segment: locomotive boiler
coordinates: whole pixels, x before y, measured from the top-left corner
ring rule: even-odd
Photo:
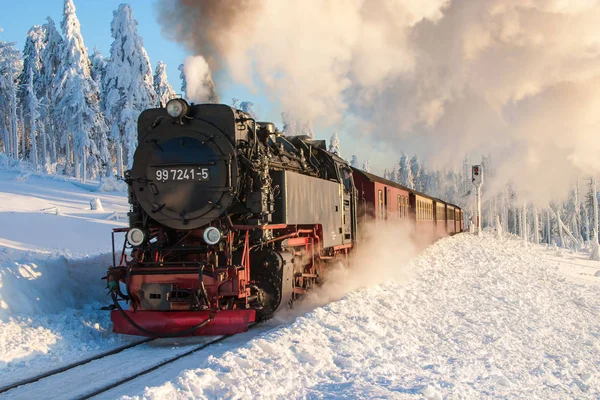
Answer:
[[[325,142],[307,137],[285,137],[270,123],[257,121],[248,114],[225,105],[212,104],[190,105],[181,99],[173,99],[165,107],[143,111],[138,120],[138,145],[131,170],[125,175],[130,206],[129,227],[113,230],[113,245],[119,234],[125,236],[119,259],[109,268],[106,279],[113,302],[111,314],[115,332],[159,337],[197,335],[231,334],[245,331],[252,322],[268,318],[279,308],[288,304],[320,281],[326,264],[341,256],[346,256],[356,241],[356,214],[357,196],[350,168],[346,161],[326,151]]]

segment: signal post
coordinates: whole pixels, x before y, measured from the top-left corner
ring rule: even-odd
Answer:
[[[483,170],[481,165],[472,165],[472,183],[476,186],[477,204],[477,212],[476,221],[477,235],[481,235],[481,188],[483,181]]]

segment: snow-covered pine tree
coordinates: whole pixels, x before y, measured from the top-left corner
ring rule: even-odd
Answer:
[[[356,168],[358,167],[358,160],[356,155],[352,155],[350,163],[350,166]]]
[[[451,170],[446,172],[444,180],[444,196],[443,198],[452,203],[456,204],[457,202],[458,184],[456,175],[454,171]],[[483,223],[482,226],[483,228]]]
[[[10,148],[9,155],[18,160],[19,154],[19,145],[17,109],[18,105],[17,96],[19,75],[22,70],[22,61],[21,52],[15,48],[15,43],[9,43],[0,41],[0,115],[6,116],[10,133],[9,143],[5,144],[5,148]]]
[[[540,243],[539,232],[539,221],[538,210],[537,206],[533,206],[533,218],[534,234],[533,239],[535,244],[539,244]]]
[[[367,160],[363,163],[363,167],[362,170],[366,172],[370,172],[370,162],[371,161]]]
[[[590,221],[588,209],[584,204],[581,208],[582,233],[583,239],[585,243],[589,242],[591,237],[590,226]]]
[[[169,82],[169,80],[167,77],[167,64],[161,61],[156,64],[156,68],[154,71],[154,90],[158,98],[158,106],[164,107],[172,98],[176,97],[175,91]]]
[[[290,113],[286,112],[281,112],[283,127],[283,131],[286,136],[298,136],[305,135],[314,138],[314,134],[311,121],[302,121],[300,120]]]
[[[35,25],[28,31],[23,54],[23,70],[21,74],[20,81],[21,90],[20,97],[20,102],[28,112],[31,147],[29,158],[34,164],[37,170],[38,166],[38,159],[37,142],[41,137],[42,157],[44,170],[46,170],[48,161],[47,152],[47,140],[44,123],[40,120],[42,116],[43,108],[40,99],[43,99],[47,90],[44,74],[43,54],[45,49],[47,40],[45,30],[39,25]]]
[[[398,169],[399,176],[398,179],[400,184],[411,189],[414,189],[414,181],[410,167],[409,161],[405,153],[403,152],[400,159]]]
[[[29,157],[37,171],[38,168],[38,158],[36,128],[40,116],[39,109],[40,104],[34,89],[34,82],[32,66],[30,64],[26,98],[26,102],[25,102],[28,112],[30,126],[31,148]],[[44,140],[44,149],[46,145]]]
[[[529,232],[527,218],[527,204],[525,201],[522,211],[522,237],[525,242],[529,242],[528,234]]]
[[[389,173],[389,177],[388,179],[393,182],[397,182],[397,176],[395,167],[392,167],[391,171]]]
[[[17,103],[19,112],[18,121],[18,133],[22,157],[25,158],[27,155],[27,145],[28,139],[26,132],[25,120],[23,114],[23,108],[21,104]],[[17,92],[18,95],[18,89]]]
[[[175,91],[168,81],[167,72],[167,66],[163,61],[159,61],[156,66],[154,77],[154,88],[158,98],[158,105],[164,107],[170,99],[176,97]]]
[[[593,234],[591,239],[592,243],[590,259],[600,261],[600,255],[599,232],[600,228],[599,219],[599,215],[597,189],[595,177],[592,176],[590,180],[590,196],[591,204],[590,210],[592,214],[592,230]]]
[[[330,140],[329,149],[328,151],[337,155],[341,157],[340,150],[340,143],[339,138],[337,134],[337,132],[336,132],[331,136]]]
[[[91,65],[81,32],[79,20],[76,15],[76,10],[72,0],[64,0],[64,15],[61,25],[65,40],[62,55],[62,60],[55,78],[55,98],[57,115],[64,130],[61,143],[66,148],[66,172],[70,171],[70,154],[72,150],[75,161],[75,176],[85,181],[88,175],[88,154],[96,158],[101,157],[94,139],[100,138],[106,130],[104,116],[100,113],[99,96],[99,90],[91,75]],[[91,159],[92,165],[98,165],[97,159]],[[72,136],[73,149],[71,149],[69,136]],[[90,171],[93,175],[97,171]]]
[[[105,86],[105,104],[107,118],[111,127],[112,138],[115,142],[117,158],[117,170],[118,176],[123,176],[124,172],[123,167],[125,156],[127,160],[127,168],[131,168],[135,151],[137,146],[137,118],[142,111],[148,108],[156,106],[158,97],[155,91],[151,66],[147,53],[143,46],[143,41],[137,31],[137,23],[134,19],[131,7],[122,3],[117,10],[113,12],[113,20],[111,24],[111,34],[114,40],[110,50],[110,58],[107,64],[104,86]]]
[[[383,174],[383,178],[387,180],[389,180],[390,176],[390,174],[388,170],[389,169],[385,169]]]
[[[43,71],[43,63],[42,56],[46,43],[45,30],[39,25],[35,25],[28,31],[23,52],[23,69],[20,76],[19,81],[21,87],[20,91],[19,100],[21,104],[26,104],[26,99],[29,95],[29,84],[31,79],[33,83],[35,94],[39,99],[43,94],[44,90]]]
[[[299,126],[298,122],[290,113],[286,112],[282,112],[281,114],[283,126],[283,133],[287,136],[295,136],[299,134]]]
[[[430,185],[431,177],[428,171],[421,167],[420,172],[420,177],[419,179],[420,185],[418,190],[428,194],[430,193]]]
[[[410,169],[413,179],[414,185],[414,189],[419,191],[423,191],[422,173],[421,166],[419,160],[418,155],[415,154],[410,160]]]
[[[550,208],[549,205],[546,211],[546,218],[547,216],[546,223],[546,242],[548,245],[552,244],[552,233],[551,224]]]
[[[302,124],[302,135],[305,135],[312,139],[313,137],[314,139],[314,133],[312,123],[312,121],[308,120]]]
[[[580,217],[581,213],[580,210],[580,206],[579,185],[578,180],[576,180],[574,188],[573,199],[573,206],[574,210],[572,221],[572,230],[575,237],[583,243],[583,239],[581,231],[581,221]]]
[[[45,126],[44,131],[48,141],[50,153],[50,163],[56,163],[58,159],[58,152],[57,145],[60,139],[58,117],[55,107],[56,107],[54,82],[56,74],[60,65],[64,41],[57,29],[53,20],[48,16],[47,23],[42,26],[44,33],[45,41],[45,45],[41,54],[43,69],[42,68],[44,93],[40,99],[42,105],[43,105],[41,118],[43,119]]]
[[[462,180],[462,182],[461,193],[466,194],[471,191],[472,187],[472,183],[470,179],[471,168],[471,164],[469,162],[469,155],[467,154],[466,153],[462,163],[463,182]],[[504,230],[505,228],[506,231],[507,227],[505,223]]]
[[[2,149],[4,153],[8,156],[10,151],[10,134],[7,129],[6,126],[5,118],[0,118],[0,124],[2,135],[3,145]],[[7,160],[8,162],[8,157]]]
[[[92,78],[96,83],[100,89],[100,93],[103,94],[102,86],[104,79],[105,72],[106,74],[107,60],[103,56],[100,51],[95,47],[91,57],[90,55],[91,69],[91,74]]]

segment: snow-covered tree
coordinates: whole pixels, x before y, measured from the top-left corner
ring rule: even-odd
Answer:
[[[539,223],[538,210],[537,206],[533,206],[533,219],[534,233],[533,240],[535,244],[539,244],[540,243],[539,232]]]
[[[395,167],[392,167],[392,168],[389,174],[389,178],[388,179],[393,182],[397,182],[397,176],[396,172]]]
[[[286,112],[282,112],[283,131],[285,135],[290,136],[299,136],[306,135],[313,139],[314,134],[311,121],[303,121],[298,119],[290,113]]]
[[[386,169],[385,169],[383,174],[383,178],[387,180],[389,180],[390,176],[390,174],[388,170]]]
[[[28,96],[30,79],[32,80],[36,96],[39,98],[44,94],[45,88],[45,83],[43,79],[43,70],[44,66],[42,57],[46,43],[45,30],[39,25],[35,25],[27,32],[23,54],[23,69],[19,81],[21,88],[20,102],[24,104]]]
[[[411,189],[415,189],[414,181],[412,173],[410,166],[409,161],[405,153],[402,153],[399,163],[398,170],[398,183],[402,185]]]
[[[23,69],[20,80],[21,90],[21,103],[28,112],[31,146],[30,158],[37,167],[38,163],[37,141],[41,142],[41,159],[45,171],[48,166],[48,148],[49,140],[46,130],[46,121],[48,117],[48,96],[53,82],[47,80],[47,76],[52,70],[52,61],[47,66],[45,62],[50,29],[46,26],[35,25],[28,31],[23,54]]]
[[[36,128],[40,116],[39,109],[40,104],[35,91],[32,66],[30,65],[27,89],[26,102],[29,117],[31,142],[30,159],[37,170],[38,166],[38,158],[37,145]],[[47,147],[44,139],[44,149]],[[41,137],[44,137],[43,132]],[[44,163],[45,165],[45,158]]]
[[[156,66],[154,77],[154,88],[158,98],[158,105],[165,106],[170,99],[176,97],[175,91],[168,81],[167,72],[167,65],[161,61],[159,61]]]
[[[358,160],[356,155],[352,155],[350,163],[350,166],[356,168],[358,167]]]
[[[137,118],[144,109],[155,107],[157,103],[157,96],[154,86],[153,77],[149,58],[143,46],[143,42],[137,31],[137,23],[134,19],[131,7],[122,3],[117,10],[113,12],[113,20],[111,26],[111,34],[114,40],[110,50],[110,58],[107,64],[104,82],[105,92],[105,104],[107,119],[111,127],[112,137],[116,145],[118,175],[123,176],[124,153],[123,147],[124,145],[127,159],[127,167],[131,168],[135,151],[137,146]]]
[[[363,164],[362,170],[366,172],[370,172],[370,161],[368,160],[366,160]]]
[[[600,228],[599,219],[599,215],[597,189],[595,177],[592,177],[590,181],[590,191],[591,205],[590,209],[592,214],[592,242],[592,249],[590,258],[593,260],[600,261],[600,256],[599,233]]]
[[[91,76],[91,65],[81,32],[79,20],[76,15],[76,10],[72,0],[64,0],[64,15],[61,25],[65,39],[60,66],[55,77],[55,98],[57,115],[64,131],[60,141],[66,150],[66,171],[70,171],[70,153],[73,152],[75,160],[75,176],[85,181],[88,174],[88,155],[92,155],[93,159],[89,160],[93,165],[97,165],[97,157],[101,157],[107,154],[101,154],[97,146],[97,140],[101,139],[106,130],[106,126],[104,118],[100,111],[98,86]],[[72,149],[69,141],[72,137]]]
[[[58,145],[60,137],[59,130],[59,115],[56,110],[55,91],[54,83],[55,77],[61,62],[64,41],[57,29],[53,20],[48,16],[47,23],[42,26],[44,33],[45,45],[41,54],[43,67],[42,72],[43,76],[42,80],[44,89],[44,94],[40,96],[40,101],[43,106],[41,112],[41,117],[45,124],[45,132],[49,142],[50,160],[53,163],[57,162],[58,154],[57,143]]]
[[[100,51],[95,47],[91,57],[90,55],[91,69],[91,74],[92,78],[96,83],[100,89],[100,93],[103,94],[102,87],[107,66],[107,60],[103,56]]]
[[[339,156],[341,156],[340,151],[340,141],[336,131],[331,137],[328,151],[335,154]]]
[[[18,115],[17,109],[18,105],[17,97],[18,81],[19,74],[22,70],[22,62],[21,53],[15,47],[15,43],[9,43],[0,41],[0,116],[7,119],[10,132],[8,143],[5,143],[5,148],[10,149],[9,153],[16,160],[19,156]]]
[[[422,172],[421,167],[418,156],[416,154],[411,158],[410,163],[410,169],[413,179],[414,185],[414,189],[418,190],[419,191],[423,191]]]
[[[3,149],[4,153],[8,155],[10,152],[10,147],[9,149],[10,143],[10,134],[6,126],[5,118],[0,118],[0,124],[2,135],[3,145]]]

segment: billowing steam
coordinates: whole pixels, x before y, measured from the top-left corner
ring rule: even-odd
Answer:
[[[402,150],[434,156],[438,163],[457,162],[466,153],[491,154],[501,179],[512,179],[518,187],[545,198],[566,191],[574,177],[600,172],[600,35],[600,3],[594,0],[333,0],[316,1],[295,0],[162,0],[161,13],[164,33],[184,44],[195,54],[204,55],[213,72],[222,67],[236,81],[265,91],[280,102],[283,110],[290,110],[319,122],[336,123],[350,115],[355,123],[356,134],[371,135],[373,140]]]
[[[187,58],[184,63],[183,70],[186,80],[186,96],[189,101],[196,103],[215,103],[219,102],[208,64],[203,56],[192,56]]]
[[[294,309],[278,313],[277,318],[285,321],[290,317],[294,318],[322,305],[338,300],[348,293],[361,288],[369,288],[385,282],[405,283],[411,278],[412,270],[406,266],[411,259],[418,255],[420,249],[432,242],[431,238],[421,236],[419,242],[415,241],[408,223],[404,224],[392,223],[387,224],[383,221],[379,220],[361,226],[360,239],[360,245],[352,253],[348,261],[341,262],[337,265],[328,266],[323,284],[309,291],[307,295],[294,305]]]

